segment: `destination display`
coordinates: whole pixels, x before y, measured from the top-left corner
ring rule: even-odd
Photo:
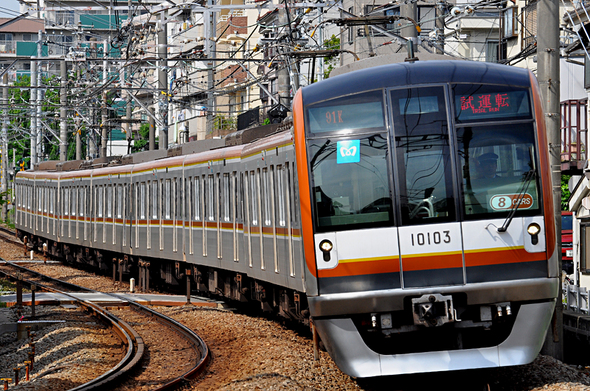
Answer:
[[[496,91],[482,92],[480,91],[488,89],[484,87],[479,89],[474,93],[456,93],[455,98],[455,105],[457,121],[462,122],[476,121],[490,119],[531,118],[531,108],[527,90],[501,90],[497,92],[497,88],[491,88]]]

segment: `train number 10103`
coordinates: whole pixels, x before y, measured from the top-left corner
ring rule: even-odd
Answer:
[[[439,231],[423,233],[411,234],[411,240],[412,246],[419,246],[435,244],[440,244],[444,243],[447,244],[451,242],[450,231],[446,231],[439,232]]]

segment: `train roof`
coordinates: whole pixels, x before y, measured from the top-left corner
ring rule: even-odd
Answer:
[[[443,83],[485,83],[521,86],[530,86],[530,71],[520,68],[484,62],[466,61],[417,61],[413,63],[395,63],[368,68],[332,77],[323,81],[306,86],[302,90],[304,105],[338,96],[363,91],[400,86]]]

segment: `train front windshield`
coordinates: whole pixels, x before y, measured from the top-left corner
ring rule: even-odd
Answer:
[[[400,225],[427,224],[506,216],[513,206],[520,215],[538,214],[540,210],[538,180],[535,170],[535,131],[528,89],[503,86],[473,85],[453,85],[449,95],[444,86],[391,89],[386,96],[382,90],[341,97],[307,106],[308,153],[313,184],[314,212],[316,232],[334,231],[393,225],[394,205],[399,211]],[[385,110],[385,101],[391,109]]]

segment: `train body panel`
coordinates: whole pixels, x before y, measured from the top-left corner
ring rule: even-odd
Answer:
[[[127,165],[63,172],[24,172],[17,175],[17,228],[37,244],[48,243],[56,248],[49,251],[70,261],[97,263],[102,269],[123,258],[127,274],[138,270],[144,280],[146,267],[158,268],[152,279],[179,286],[185,278],[196,282],[198,289],[239,300],[260,302],[263,309],[275,309],[286,316],[306,322],[311,316],[322,340],[342,371],[359,377],[524,364],[531,361],[539,351],[553,311],[558,287],[548,151],[536,81],[530,72],[496,65],[453,61],[387,65],[335,77],[299,90],[293,100],[293,128],[241,145]]]

